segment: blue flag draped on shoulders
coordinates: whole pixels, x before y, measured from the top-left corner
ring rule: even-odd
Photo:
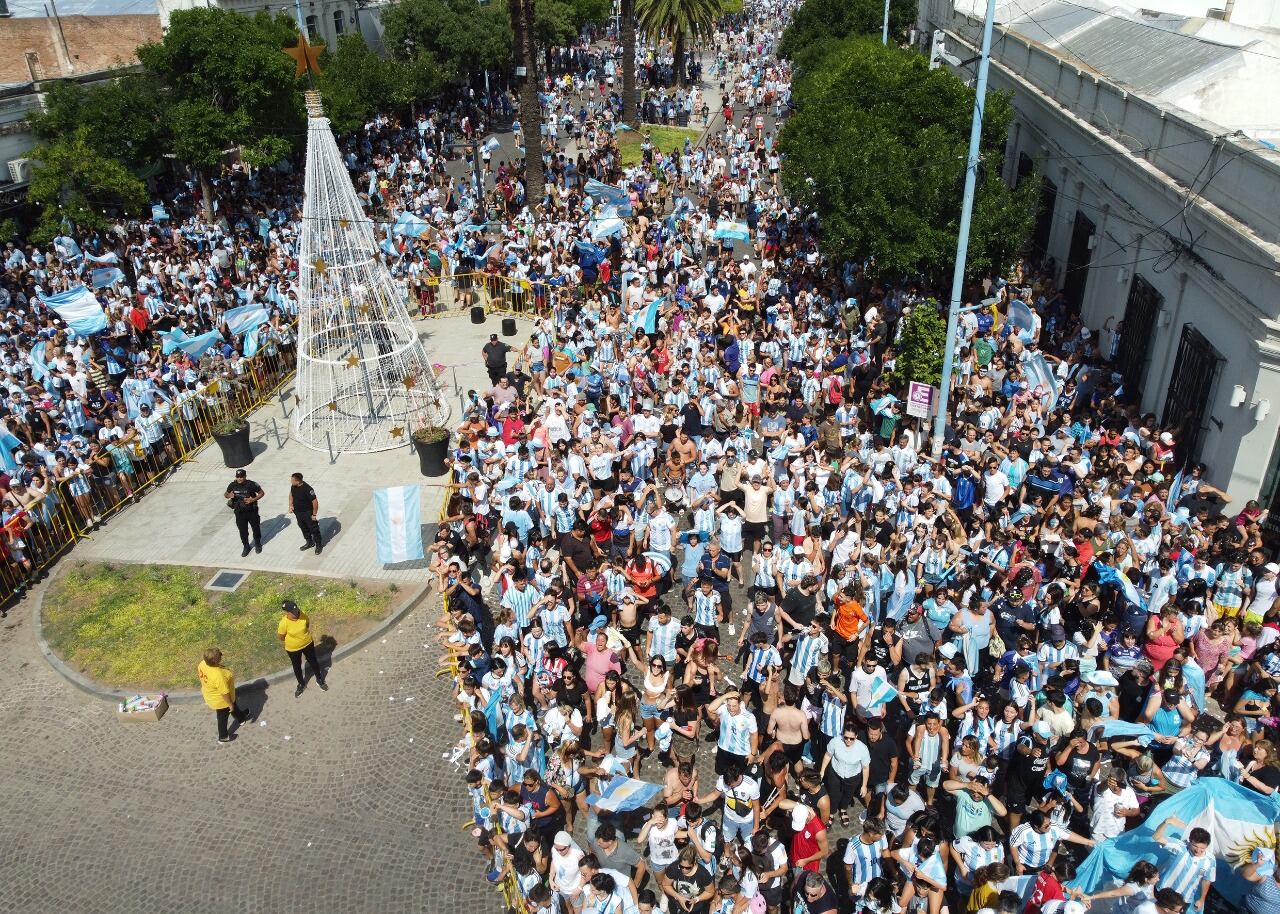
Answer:
[[[93,293],[86,287],[82,285],[52,296],[36,293],[43,304],[58,315],[77,336],[86,337],[106,329],[107,323],[106,315]]]
[[[665,295],[655,299],[650,304],[645,311],[642,326],[643,331],[647,334],[651,335],[657,332],[657,324],[659,313],[665,301]]]
[[[424,553],[421,527],[420,484],[377,489],[374,494],[376,550],[379,563],[385,565],[423,559]]]
[[[1274,854],[1277,840],[1277,822],[1280,818],[1280,795],[1268,796],[1218,777],[1202,777],[1191,786],[1160,803],[1142,825],[1097,845],[1078,870],[1076,878],[1070,885],[1087,893],[1097,892],[1123,880],[1133,865],[1141,858],[1160,866],[1168,863],[1170,851],[1154,840],[1154,833],[1167,819],[1176,818],[1187,825],[1183,833],[1166,828],[1165,837],[1178,844],[1186,830],[1197,827],[1205,829],[1211,837],[1208,853],[1218,862],[1213,888],[1233,905],[1238,905],[1251,886],[1238,872],[1260,852]]]

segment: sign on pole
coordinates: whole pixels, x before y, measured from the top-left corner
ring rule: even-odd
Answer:
[[[936,389],[928,384],[912,381],[909,386],[906,411],[907,415],[920,418],[928,418],[932,413],[934,400],[936,395]]]

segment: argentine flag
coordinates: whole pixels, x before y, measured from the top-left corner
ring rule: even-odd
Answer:
[[[721,219],[717,223],[713,233],[713,238],[717,240],[736,240],[744,242],[750,242],[750,231],[748,226],[744,223]]]
[[[1094,566],[1098,579],[1102,583],[1118,587],[1126,600],[1142,609],[1146,609],[1146,602],[1130,578],[1116,569],[1098,562]]]
[[[889,703],[898,696],[899,692],[877,673],[869,683],[869,698],[866,706],[867,710],[874,710]]]
[[[257,303],[243,305],[229,310],[225,312],[223,319],[231,336],[239,336],[251,331],[269,320],[270,309],[264,304]]]
[[[106,315],[93,293],[82,285],[53,296],[47,296],[38,292],[38,297],[43,304],[58,315],[77,336],[86,337],[106,329],[107,325]]]
[[[638,809],[647,805],[662,792],[661,786],[621,775],[614,775],[599,794],[587,797],[588,803],[604,811],[617,813]]]
[[[1167,861],[1170,852],[1153,839],[1155,830],[1165,821],[1176,818],[1187,825],[1181,833],[1172,827],[1166,830],[1166,840],[1180,841],[1191,828],[1204,828],[1211,837],[1208,853],[1215,857],[1218,865],[1212,888],[1230,903],[1237,906],[1250,885],[1238,872],[1259,854],[1275,853],[1277,838],[1277,823],[1280,819],[1280,796],[1266,796],[1221,778],[1203,776],[1193,785],[1160,803],[1140,826],[1096,846],[1079,869],[1075,880],[1068,885],[1090,894],[1121,882],[1139,858],[1161,865]]]
[[[423,559],[424,551],[421,528],[421,485],[409,485],[377,489],[374,494],[376,547],[378,561],[384,565]]]

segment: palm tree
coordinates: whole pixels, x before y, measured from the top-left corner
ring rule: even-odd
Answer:
[[[545,183],[541,133],[542,115],[539,98],[540,82],[534,25],[535,17],[535,0],[508,0],[508,8],[513,34],[513,49],[516,65],[524,68],[525,74],[520,84],[519,97],[519,114],[524,133],[525,201],[531,213],[541,204],[545,191]]]
[[[632,127],[639,127],[638,108],[636,93],[636,51],[637,35],[635,9],[635,0],[620,0],[620,21],[623,50],[623,70],[622,75],[623,103],[622,122]]]
[[[678,85],[687,86],[687,73],[684,63],[685,43],[688,38],[711,37],[720,14],[720,0],[634,0],[636,18],[639,24],[650,37],[668,40],[672,43]]]

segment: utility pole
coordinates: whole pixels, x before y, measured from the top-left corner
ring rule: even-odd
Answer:
[[[890,4],[891,0],[885,0],[882,34],[882,44],[887,46],[888,42],[889,24]]]
[[[949,406],[949,398],[957,338],[958,320],[964,283],[969,237],[979,161],[981,135],[996,3],[992,0],[987,0],[976,86],[975,98],[966,168],[963,201],[958,233],[956,258],[947,321],[947,329],[938,410],[934,420],[932,454],[935,460],[941,457]]]

